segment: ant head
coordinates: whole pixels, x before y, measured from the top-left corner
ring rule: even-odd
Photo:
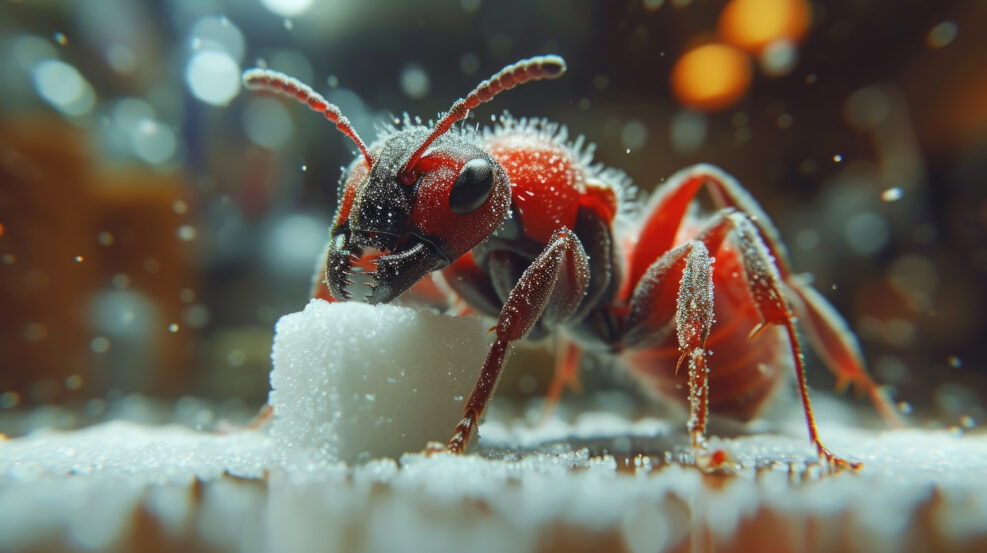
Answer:
[[[510,186],[507,174],[494,158],[458,133],[449,133],[454,123],[465,118],[470,109],[519,84],[563,75],[566,66],[561,57],[549,55],[518,61],[478,85],[469,95],[456,101],[431,129],[418,126],[405,129],[386,137],[369,151],[345,117],[335,107],[303,83],[275,71],[256,69],[244,73],[245,86],[291,96],[320,112],[356,144],[362,155],[351,164],[342,182],[337,210],[331,230],[325,279],[331,293],[337,299],[348,299],[354,262],[371,251],[376,270],[369,274],[371,291],[367,298],[370,303],[388,303],[431,271],[445,267],[493,233],[507,215],[510,205]]]

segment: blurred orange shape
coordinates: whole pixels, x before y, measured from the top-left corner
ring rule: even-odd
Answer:
[[[722,40],[754,54],[758,54],[769,44],[778,40],[785,40],[794,43],[799,41],[808,30],[810,19],[810,9],[807,0],[732,0],[723,8],[718,23],[718,30]]]
[[[682,105],[705,111],[714,111],[728,107],[745,95],[750,85],[751,79],[750,62],[743,52],[726,44],[713,43],[696,47],[683,54],[672,69],[671,84],[673,92]]]

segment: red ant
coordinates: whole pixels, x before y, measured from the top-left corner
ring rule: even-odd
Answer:
[[[340,111],[305,84],[273,70],[253,69],[243,74],[246,87],[292,96],[323,115],[356,144],[360,152],[342,177],[322,278],[314,296],[348,301],[355,263],[372,253],[368,303],[389,303],[432,272],[473,311],[496,318],[496,337],[446,450],[463,453],[492,395],[511,342],[562,328],[568,336],[547,402],[556,402],[564,384],[575,376],[581,349],[622,354],[632,373],[654,393],[687,400],[690,413],[687,425],[696,454],[707,454],[704,437],[709,409],[746,421],[755,415],[781,381],[787,355],[793,361],[810,439],[821,457],[832,468],[860,467],[831,453],[820,441],[810,404],[800,343],[795,330],[795,313],[821,356],[843,384],[852,382],[864,389],[887,420],[898,416],[881,389],[866,374],[857,342],[845,323],[823,297],[792,272],[779,233],[757,202],[735,179],[711,165],[698,165],[677,173],[654,192],[639,216],[621,226],[628,185],[623,174],[593,163],[580,138],[567,144],[565,128],[546,122],[504,119],[502,125],[482,133],[452,127],[476,106],[519,84],[562,76],[567,66],[561,57],[549,55],[518,61],[501,70],[454,104],[431,128],[407,121],[367,147]],[[719,210],[703,220],[691,208],[698,192],[705,186]],[[707,456],[723,461],[722,451]]]

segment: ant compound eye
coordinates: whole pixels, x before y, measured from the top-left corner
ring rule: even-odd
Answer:
[[[475,158],[464,165],[451,190],[449,198],[450,209],[453,213],[461,215],[473,212],[483,204],[491,194],[494,176],[493,169],[488,161],[483,158]]]

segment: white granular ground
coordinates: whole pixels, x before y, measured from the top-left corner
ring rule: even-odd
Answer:
[[[681,424],[596,409],[534,428],[523,421],[492,417],[481,428],[481,455],[427,457],[419,453],[427,440],[444,440],[456,421],[490,341],[479,319],[445,317],[403,308],[313,302],[302,312],[282,318],[274,346],[271,401],[276,414],[268,430],[244,430],[223,434],[198,432],[182,427],[112,422],[74,432],[36,431],[29,436],[0,442],[0,550],[140,550],[152,538],[179,551],[191,543],[230,551],[537,551],[552,544],[560,528],[577,528],[588,535],[610,536],[618,550],[656,552],[691,543],[729,544],[736,530],[767,511],[776,516],[771,537],[796,549],[810,541],[817,550],[889,551],[960,547],[987,539],[987,437],[916,429],[880,432],[863,430],[821,417],[820,428],[829,448],[866,463],[862,471],[818,478],[808,440],[799,431],[713,440],[744,465],[734,476],[717,478],[676,462],[654,470],[651,457],[627,463],[620,455],[589,453],[643,443],[656,438],[681,444],[670,457],[690,461]],[[149,517],[157,528],[151,537],[134,521]]]

